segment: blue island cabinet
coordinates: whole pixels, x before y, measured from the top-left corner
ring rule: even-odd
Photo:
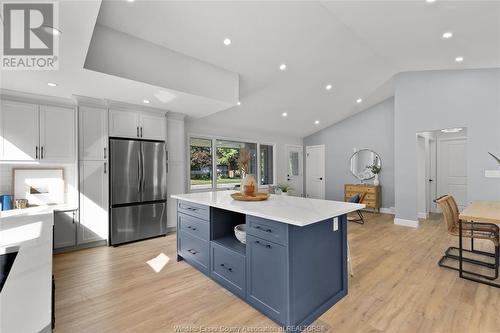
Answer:
[[[347,294],[347,263],[346,214],[304,226],[298,226],[212,207],[202,206],[183,201],[178,201],[178,261],[183,259],[280,325],[293,331],[304,329],[338,301]],[[246,224],[247,233],[246,244],[242,244],[235,238],[233,230],[237,224]]]

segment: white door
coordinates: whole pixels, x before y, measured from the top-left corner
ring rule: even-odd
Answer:
[[[79,109],[79,126],[80,160],[106,160],[108,155],[108,150],[107,146],[108,142],[108,136],[107,132],[108,128],[108,114],[106,109],[102,109],[82,106]]]
[[[159,140],[166,141],[166,118],[164,115],[152,113],[141,112],[140,121],[141,122],[140,127],[140,134],[141,138],[155,140]]]
[[[453,138],[451,139],[439,139],[438,162],[438,196],[449,194],[453,196],[457,202],[457,204],[462,211],[467,205],[467,170],[466,147],[466,138]]]
[[[1,101],[0,116],[0,160],[19,161],[28,161],[37,159],[39,147],[39,113],[38,105],[32,104],[5,101]]]
[[[286,154],[287,176],[287,181],[290,185],[292,189],[290,194],[297,196],[303,196],[303,146],[286,145]]]
[[[78,232],[78,243],[81,244],[108,239],[108,166],[106,161],[80,161],[80,218]]]
[[[306,197],[310,198],[325,199],[325,148],[323,144],[319,146],[306,146]]]
[[[42,106],[40,108],[40,158],[44,161],[71,162],[75,161],[75,153],[76,149],[75,140],[75,110],[70,108],[65,108],[50,106]]]
[[[109,135],[113,137],[117,137],[136,138],[140,137],[140,125],[139,112],[135,111],[121,110],[109,110]]]

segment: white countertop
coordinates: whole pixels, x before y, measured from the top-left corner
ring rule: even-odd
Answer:
[[[271,195],[269,199],[264,201],[251,202],[237,201],[231,198],[230,194],[235,193],[234,191],[211,191],[209,192],[200,192],[185,194],[171,195],[172,198],[227,210],[277,221],[298,226],[304,226],[325,220],[334,217],[365,208],[365,204],[357,204],[344,202],[278,195]]]
[[[0,211],[0,221],[8,218],[19,217],[33,216],[38,215],[51,214],[55,211],[59,211],[74,210],[78,208],[77,205],[71,204],[57,204],[53,205],[35,206],[23,209],[15,209],[3,211]]]

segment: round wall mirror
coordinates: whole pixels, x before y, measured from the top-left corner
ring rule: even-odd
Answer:
[[[362,181],[371,179],[375,176],[371,169],[372,166],[375,165],[381,168],[381,159],[377,153],[369,149],[361,149],[356,152],[351,156],[350,161],[350,171],[358,180]]]

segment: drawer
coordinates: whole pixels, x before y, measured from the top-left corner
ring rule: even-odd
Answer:
[[[366,190],[367,193],[374,193],[376,192],[376,188],[374,187],[367,187]]]
[[[365,196],[364,200],[368,201],[373,200],[373,202],[376,198],[376,195],[368,192]]]
[[[371,208],[378,208],[375,203],[374,201],[367,201],[369,202],[364,202],[362,203],[366,205],[366,207]]]
[[[211,241],[211,277],[234,293],[244,298],[245,296],[246,285],[245,272],[245,257],[218,244]]]
[[[206,241],[192,236],[180,230],[178,240],[178,247],[180,255],[187,261],[198,267],[202,271],[208,274],[209,260],[209,243]]]
[[[178,211],[191,216],[197,217],[201,219],[209,221],[210,217],[210,210],[208,206],[206,206],[194,203],[183,201],[178,201],[177,206]]]
[[[283,223],[248,215],[246,217],[247,233],[278,244],[287,245],[288,241],[288,237],[287,233],[288,229],[288,225]]]
[[[357,187],[352,185],[349,185],[345,187],[345,191],[348,192],[359,192],[358,188]]]
[[[182,231],[202,239],[208,241],[209,239],[209,222],[183,213],[178,213],[178,228]]]

